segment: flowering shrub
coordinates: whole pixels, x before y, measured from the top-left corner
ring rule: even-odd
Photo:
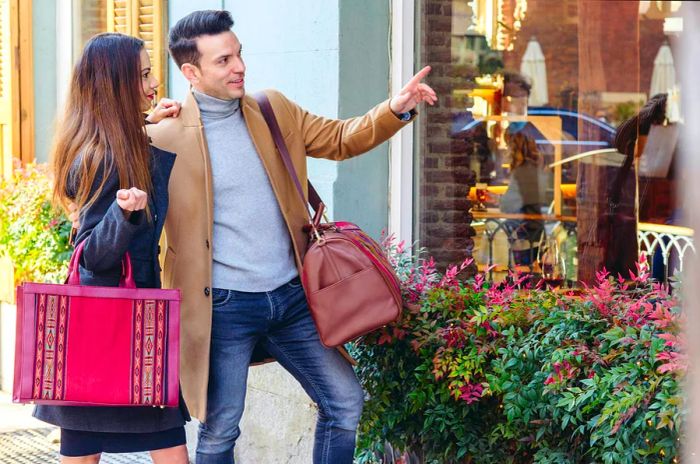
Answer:
[[[69,237],[71,225],[61,211],[51,205],[51,188],[46,166],[30,165],[25,168],[17,168],[12,179],[0,181],[0,254],[9,257],[13,264],[15,284],[24,281],[59,282],[65,278],[66,262],[70,256]]]
[[[460,271],[471,263],[449,268],[443,276],[436,271],[432,260],[413,259],[411,250],[390,240],[386,247],[402,281],[407,306],[401,320],[356,342],[353,353],[359,361],[357,373],[369,396],[360,427],[358,460],[363,463],[378,462],[385,444],[421,455],[424,463],[596,463],[677,462],[684,402],[680,384],[687,367],[681,326],[683,322],[679,301],[664,286],[649,281],[648,266],[643,260],[627,280],[600,272],[595,285],[576,292],[562,293],[529,283],[527,278],[514,275],[496,286],[480,275],[464,283],[458,280]]]

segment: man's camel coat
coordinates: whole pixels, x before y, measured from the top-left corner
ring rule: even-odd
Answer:
[[[165,288],[178,288],[182,291],[181,314],[181,350],[180,375],[182,392],[192,415],[204,422],[206,414],[212,311],[211,289],[212,275],[213,184],[210,158],[198,107],[190,92],[182,105],[179,117],[166,119],[147,128],[152,144],[159,148],[177,154],[169,185],[169,206],[165,226],[165,253],[163,269],[163,283]],[[375,107],[363,116],[346,120],[331,120],[308,113],[276,90],[267,92],[304,191],[307,186],[306,156],[336,160],[343,160],[363,153],[384,142],[405,125],[390,109],[388,100]],[[297,265],[300,270],[308,239],[302,229],[308,217],[278,152],[256,101],[251,96],[241,98],[241,109],[249,132],[269,178],[292,240]],[[265,247],[265,242],[255,245]]]

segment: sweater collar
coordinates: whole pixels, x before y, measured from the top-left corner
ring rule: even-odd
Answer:
[[[221,99],[205,94],[194,89],[192,89],[192,93],[197,102],[200,112],[201,118],[204,120],[209,120],[224,119],[229,117],[236,113],[240,108],[240,99],[228,100]]]

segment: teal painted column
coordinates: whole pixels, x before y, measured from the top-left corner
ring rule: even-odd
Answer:
[[[56,86],[57,78],[56,19],[56,0],[33,0],[32,9],[32,38],[33,60],[34,122],[34,136],[35,158],[38,163],[44,163],[48,161],[49,153],[53,142],[53,138],[57,108],[57,90]]]
[[[363,114],[372,107],[388,98],[390,73],[390,0],[354,0],[340,2],[340,18],[339,117],[346,118]],[[355,222],[376,239],[388,226],[389,144],[385,143],[366,154],[338,164],[338,176],[333,189],[336,218]]]

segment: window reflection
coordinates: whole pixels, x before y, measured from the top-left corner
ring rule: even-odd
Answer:
[[[85,44],[92,36],[107,30],[107,0],[74,0],[73,6],[74,16],[74,41],[73,56],[78,58]]]
[[[680,224],[680,209],[674,193],[674,160],[680,111],[674,57],[679,31],[682,2],[498,0],[419,1],[418,67],[429,63],[434,69],[433,86],[444,96],[436,107],[426,108],[416,149],[418,190],[416,236],[441,265],[459,261],[471,253],[483,268],[496,264],[495,278],[514,268],[543,275],[543,262],[555,261],[563,281],[587,280],[607,262],[623,271],[637,255],[618,261],[610,259],[638,241],[637,223]],[[619,125],[636,116],[654,95],[668,95],[665,116],[637,141],[619,195],[612,188],[627,159],[613,144]],[[602,228],[599,224],[610,214],[616,215],[617,231]],[[664,257],[662,277],[672,271],[674,257]]]

